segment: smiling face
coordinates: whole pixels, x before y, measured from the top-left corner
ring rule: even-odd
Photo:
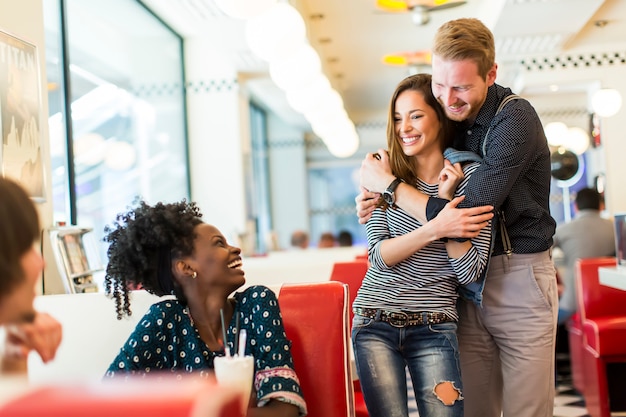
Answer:
[[[444,109],[448,118],[458,122],[467,120],[473,122],[485,101],[488,87],[494,84],[496,76],[497,64],[493,65],[484,78],[479,75],[478,66],[472,59],[456,60],[449,60],[433,55],[432,60],[432,88],[433,94]]]
[[[229,245],[222,233],[215,227],[209,224],[201,223],[195,227],[196,236],[193,253],[187,262],[193,271],[197,273],[197,280],[202,283],[212,286],[228,287],[229,291],[233,291],[243,285],[245,282],[244,272],[242,268],[241,249],[237,247]]]
[[[441,125],[434,109],[427,104],[422,93],[414,90],[406,90],[399,94],[395,102],[394,117],[395,134],[405,155],[410,156],[421,156],[425,157],[433,153],[441,154],[440,129]]]

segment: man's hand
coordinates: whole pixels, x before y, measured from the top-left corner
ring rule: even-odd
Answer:
[[[53,359],[60,344],[62,339],[62,328],[60,323],[49,314],[37,312],[33,322],[29,323],[24,323],[7,326],[6,349],[6,356],[12,357],[16,359],[25,359],[30,351],[33,350],[37,352],[44,363]]]
[[[391,170],[389,163],[389,157],[387,151],[380,148],[376,154],[367,154],[361,165],[360,174],[360,186],[372,192],[381,194],[395,178]]]
[[[438,196],[441,198],[451,200],[454,196],[456,189],[464,177],[464,174],[460,163],[452,164],[444,158],[444,167],[439,175],[439,179]]]
[[[437,238],[472,238],[477,236],[482,228],[488,225],[488,221],[494,217],[493,206],[484,206],[468,208],[457,208],[458,205],[466,196],[460,196],[450,201],[439,213],[436,217],[429,222],[434,228]]]
[[[565,289],[565,286],[557,269],[556,271],[557,291],[557,292],[559,299],[562,295]]]
[[[380,199],[380,194],[367,191],[364,187],[361,187],[361,193],[355,198],[358,220],[360,224],[365,224],[371,217],[373,211],[376,207]]]

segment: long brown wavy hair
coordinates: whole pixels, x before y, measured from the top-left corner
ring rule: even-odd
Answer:
[[[405,155],[400,142],[400,138],[396,135],[395,122],[396,102],[399,95],[408,90],[416,91],[422,95],[427,105],[433,108],[441,125],[438,139],[441,147],[442,152],[447,147],[451,146],[453,138],[453,123],[447,118],[443,109],[432,93],[431,84],[431,75],[422,73],[409,76],[401,81],[396,88],[390,100],[387,125],[387,144],[391,170],[394,175],[409,184],[414,185],[417,180],[417,175],[415,163],[412,157]]]

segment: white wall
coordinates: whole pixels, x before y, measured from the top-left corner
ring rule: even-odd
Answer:
[[[13,0],[0,0],[0,29],[23,40],[35,45],[37,49],[40,71],[41,110],[39,127],[41,138],[41,148],[44,173],[45,201],[36,203],[40,219],[41,227],[45,229],[52,226],[53,218],[50,146],[48,124],[48,109],[47,80],[45,64],[45,43],[42,0],[21,0],[17,2]],[[38,284],[37,289],[38,293],[42,293],[42,287]],[[0,147],[3,143],[0,139]],[[2,153],[0,148],[0,158]]]
[[[626,175],[626,132],[624,128],[624,122],[626,119],[626,82],[623,68],[616,68],[605,72],[606,77],[602,77],[602,87],[615,88],[620,91],[624,102],[619,112],[615,115],[609,118],[602,119],[601,124],[601,133],[605,151],[604,156],[607,176],[606,201],[607,209],[613,214],[626,212],[626,192],[624,192],[624,183]]]
[[[249,135],[242,134],[248,131],[249,119],[241,110],[240,101],[242,100],[236,72],[218,50],[213,49],[206,38],[193,38],[185,40],[185,64],[188,88],[188,127],[191,188],[191,199],[197,202],[204,216],[205,221],[216,226],[230,241],[235,242],[237,235],[246,232],[243,156],[244,141],[249,141]]]
[[[42,0],[0,0],[0,29],[23,40],[36,45],[37,49],[40,69],[41,103],[40,126],[42,149],[42,158],[44,162],[45,190],[46,202],[37,204],[41,219],[42,227],[49,227],[52,223],[52,202],[50,155],[48,125],[48,106],[46,73],[45,64],[45,45]]]

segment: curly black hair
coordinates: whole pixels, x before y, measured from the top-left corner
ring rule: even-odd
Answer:
[[[140,288],[159,296],[171,294],[176,296],[180,301],[186,304],[186,300],[171,271],[172,259],[193,254],[195,236],[194,227],[201,223],[202,214],[195,203],[184,201],[168,204],[161,203],[151,206],[139,199],[135,199],[135,208],[130,207],[128,212],[118,214],[114,223],[105,227],[105,236],[103,240],[110,243],[107,253],[108,257],[105,279],[105,292],[115,300],[118,319],[132,314],[130,307],[129,289]]]

